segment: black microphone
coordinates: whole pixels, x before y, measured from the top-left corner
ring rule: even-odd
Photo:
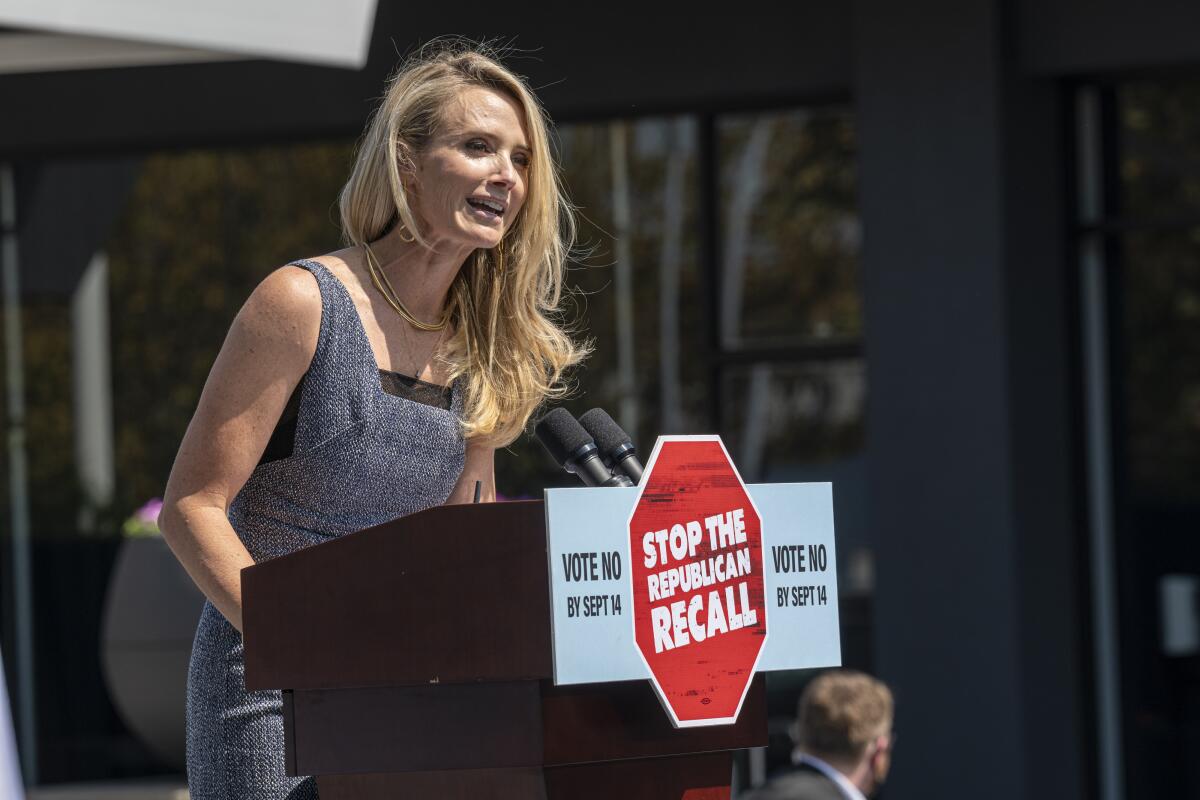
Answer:
[[[631,485],[628,479],[621,475],[614,476],[604,464],[594,441],[576,419],[565,408],[555,408],[542,417],[535,427],[535,433],[552,457],[567,471],[575,474],[588,486],[610,487]]]
[[[614,470],[618,469],[628,476],[634,486],[640,483],[644,469],[636,454],[631,438],[603,409],[594,408],[580,416],[579,422],[595,442],[601,453],[606,466]]]

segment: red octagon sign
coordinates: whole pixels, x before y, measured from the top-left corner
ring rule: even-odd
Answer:
[[[676,726],[684,727],[735,723],[767,636],[764,590],[761,518],[718,436],[661,436],[649,461],[629,522],[634,635],[637,647],[651,674],[654,687]]]

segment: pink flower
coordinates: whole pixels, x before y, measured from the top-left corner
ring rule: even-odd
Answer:
[[[162,508],[163,503],[161,498],[152,498],[141,507],[134,512],[134,517],[141,522],[153,525],[157,525],[157,520]]]

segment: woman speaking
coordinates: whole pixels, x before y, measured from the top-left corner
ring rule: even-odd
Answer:
[[[174,552],[207,598],[194,642],[188,679],[187,746],[189,787],[193,800],[258,800],[317,797],[314,780],[286,776],[280,693],[244,691],[240,571],[244,566],[440,504],[472,501],[478,482],[485,500],[494,499],[494,448],[513,441],[541,401],[561,395],[563,372],[586,354],[556,322],[566,257],[574,229],[551,155],[547,118],[526,83],[477,46],[444,43],[424,51],[390,78],[382,104],[372,116],[339,201],[345,248],[275,270],[254,290],[232,324],[180,447],[166,489],[160,527]]]

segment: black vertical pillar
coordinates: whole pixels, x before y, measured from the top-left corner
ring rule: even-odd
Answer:
[[[1071,379],[1061,196],[1066,175],[1055,86],[1024,79],[1011,57],[1002,4],[991,0],[919,0],[915,3],[857,0],[855,19],[855,91],[861,147],[861,204],[865,231],[863,268],[870,389],[868,408],[869,518],[877,548],[876,649],[879,672],[897,690],[899,743],[889,798],[1075,798],[1084,796],[1081,628],[1087,622],[1077,603],[1078,571],[1068,410]]]

